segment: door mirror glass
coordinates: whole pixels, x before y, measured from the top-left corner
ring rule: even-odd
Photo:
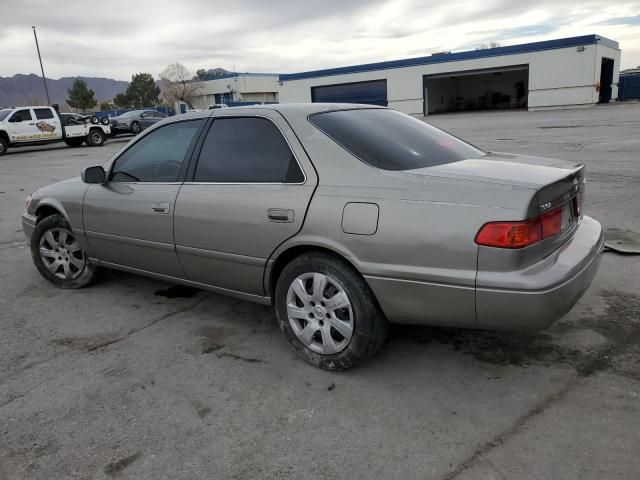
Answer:
[[[104,184],[106,180],[106,175],[105,171],[102,166],[95,166],[93,167],[88,167],[82,172],[81,177],[83,182],[89,184]]]

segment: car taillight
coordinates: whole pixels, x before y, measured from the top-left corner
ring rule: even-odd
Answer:
[[[479,245],[501,248],[510,248],[514,249],[527,247],[549,237],[556,235],[562,231],[563,221],[563,207],[559,207],[538,217],[522,221],[506,222],[489,222],[482,226],[475,237],[475,242]]]

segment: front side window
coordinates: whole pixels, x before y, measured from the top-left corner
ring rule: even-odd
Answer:
[[[37,119],[41,120],[46,119],[51,119],[55,117],[50,109],[41,108],[37,108],[39,109],[34,109],[35,114]]]
[[[304,181],[304,176],[281,132],[271,121],[263,118],[241,117],[237,118],[221,118],[214,121],[208,133],[203,145],[195,172],[194,181],[200,182],[245,183],[300,183]]]
[[[110,179],[113,182],[177,182],[180,170],[190,146],[205,121],[204,119],[172,123],[155,130],[138,141],[117,158],[113,166]]]
[[[483,157],[485,153],[473,146],[447,133],[413,117],[389,109],[355,109],[319,113],[309,117],[310,122],[360,160],[374,167],[386,170],[411,170],[449,163],[467,159]]]
[[[28,121],[32,120],[32,116],[30,111],[29,109],[25,109],[23,110],[19,110],[14,113],[10,120],[15,121]]]

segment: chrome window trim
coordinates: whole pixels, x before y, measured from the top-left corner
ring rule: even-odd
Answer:
[[[306,173],[299,160],[288,138],[278,124],[271,118],[267,116],[258,114],[246,114],[238,115],[237,113],[231,114],[227,112],[220,112],[219,116],[211,114],[211,118],[215,124],[215,119],[244,118],[261,118],[266,120],[273,124],[278,130],[284,139],[298,166],[303,174],[303,181],[295,183],[281,182],[210,182],[188,181],[182,182],[186,185],[305,185],[308,179]],[[200,154],[203,152],[201,148],[196,162],[200,161]],[[196,164],[193,173],[194,178],[197,171],[197,163]],[[213,122],[206,134],[208,134],[213,124]],[[206,140],[206,135],[203,141],[203,147]]]

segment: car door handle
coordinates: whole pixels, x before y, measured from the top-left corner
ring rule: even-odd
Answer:
[[[292,223],[294,220],[294,211],[290,209],[271,208],[267,210],[267,214],[269,221],[279,223]]]
[[[152,205],[152,212],[155,214],[168,214],[169,212],[169,203],[158,203]]]
[[[27,125],[31,125],[32,126],[36,124],[34,123],[30,123]]]

